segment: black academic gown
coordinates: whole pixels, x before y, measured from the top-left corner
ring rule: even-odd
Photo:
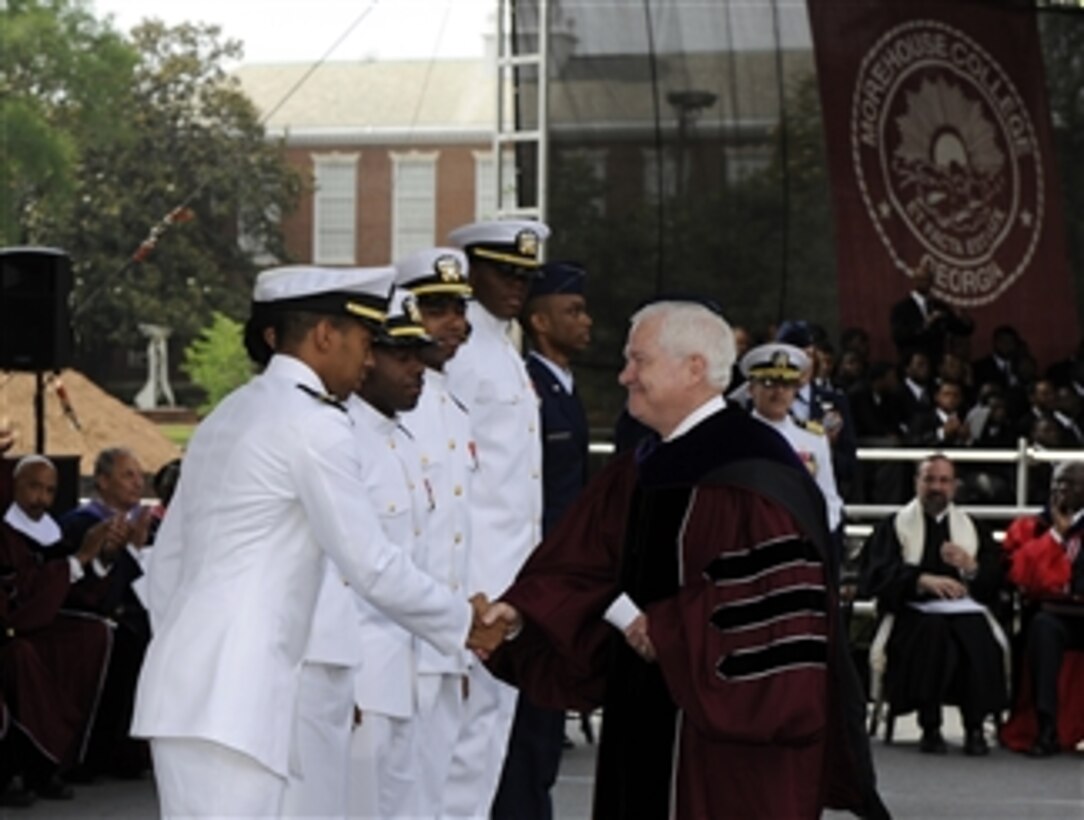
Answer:
[[[862,593],[876,598],[879,611],[896,615],[887,647],[886,698],[897,713],[918,709],[920,720],[931,729],[940,725],[940,704],[958,704],[967,728],[978,728],[984,716],[1007,707],[1006,684],[1002,652],[984,615],[976,613],[945,615],[921,613],[907,604],[926,598],[917,591],[918,575],[928,573],[960,579],[959,573],[940,558],[940,547],[949,538],[946,518],[940,524],[927,515],[923,555],[919,565],[904,563],[902,548],[895,530],[895,515],[881,521],[864,545],[861,584]],[[977,576],[967,583],[970,596],[995,612],[1002,582],[1001,551],[981,522],[973,521],[979,539]]]

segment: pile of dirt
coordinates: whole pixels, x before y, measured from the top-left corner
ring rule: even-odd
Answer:
[[[79,455],[81,474],[90,476],[97,453],[108,447],[123,446],[135,453],[145,471],[152,474],[167,462],[181,455],[181,451],[151,422],[134,409],[115,399],[76,370],[61,370],[59,391],[55,375],[47,375],[44,404],[45,452],[49,455]],[[10,458],[34,452],[37,427],[34,416],[35,373],[0,372],[0,429],[7,423],[16,435],[14,446],[5,455]],[[66,394],[79,429],[65,413],[61,398],[61,392]]]

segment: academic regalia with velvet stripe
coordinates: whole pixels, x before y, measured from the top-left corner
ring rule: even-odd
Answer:
[[[820,495],[784,438],[739,410],[730,408],[712,415],[675,440],[618,457],[588,487],[582,497],[532,557],[504,598],[525,616],[524,630],[495,654],[491,668],[540,701],[558,707],[605,707],[596,781],[594,817],[694,818],[818,816],[823,806],[864,808],[870,817],[884,811],[876,795],[857,682],[839,637],[835,590],[826,584],[825,557],[829,542]],[[645,611],[659,663],[646,664],[601,616],[622,591]]]

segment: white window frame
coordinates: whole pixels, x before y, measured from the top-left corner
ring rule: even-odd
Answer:
[[[356,264],[357,234],[357,211],[358,189],[357,171],[361,153],[328,152],[312,154],[314,187],[313,200],[312,257],[315,264]],[[329,205],[327,192],[322,198],[320,188],[320,177],[323,170],[348,174],[349,183],[343,186],[344,191],[336,196],[344,200],[345,214],[342,239],[337,243],[339,247],[327,247],[322,228],[326,217],[324,211]]]
[[[440,151],[426,152],[412,150],[407,152],[391,152],[392,168],[392,196],[391,237],[392,259],[400,259],[415,251],[435,245],[437,201],[437,164]],[[420,195],[405,189],[401,182],[401,176],[407,169],[418,170],[428,169],[431,180],[428,192]],[[417,210],[411,211],[411,206],[418,206]]]

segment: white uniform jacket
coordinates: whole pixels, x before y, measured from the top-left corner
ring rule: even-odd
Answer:
[[[775,429],[788,440],[817,483],[824,497],[827,509],[829,528],[834,531],[841,523],[842,517],[843,503],[837,489],[832,466],[830,444],[824,435],[815,433],[800,426],[788,415],[783,420],[778,422],[767,419],[754,410],[751,415]]]
[[[407,553],[386,538],[366,497],[351,419],[340,407],[312,396],[325,392],[317,375],[299,359],[275,355],[265,372],[226,398],[196,430],[186,454],[183,476],[154,546],[147,591],[154,632],[142,669],[133,724],[135,736],[197,738],[213,741],[247,754],[279,775],[287,776],[298,675],[328,554],[357,594],[444,651],[453,652],[464,644],[472,615],[466,602],[413,565]]]
[[[482,591],[492,598],[505,591],[541,537],[542,482],[539,401],[521,357],[507,336],[508,322],[498,320],[475,301],[468,305],[468,317],[474,332],[446,367],[448,391],[466,404],[477,449],[478,467],[472,489],[470,590]]]
[[[401,423],[412,433],[419,453],[421,473],[433,493],[434,505],[428,518],[426,535],[427,549],[425,568],[436,579],[464,597],[477,591],[469,587],[470,502],[473,476],[478,464],[466,408],[447,391],[445,377],[440,371],[426,369],[423,392],[415,409],[401,415]],[[449,654],[441,653],[424,643],[419,646],[419,673],[464,673],[471,657],[466,651]]]
[[[362,460],[363,481],[368,499],[379,518],[385,536],[403,549],[420,568],[425,566],[424,520],[432,504],[432,496],[420,474],[420,457],[409,435],[396,419],[388,418],[362,400],[352,397],[347,405],[356,422],[355,431]],[[417,643],[411,634],[382,612],[360,598],[355,598],[355,630],[363,646],[362,659],[355,672],[355,703],[364,712],[375,712],[397,718],[412,717],[416,705],[415,686]],[[450,593],[463,601],[468,597],[464,592]]]

